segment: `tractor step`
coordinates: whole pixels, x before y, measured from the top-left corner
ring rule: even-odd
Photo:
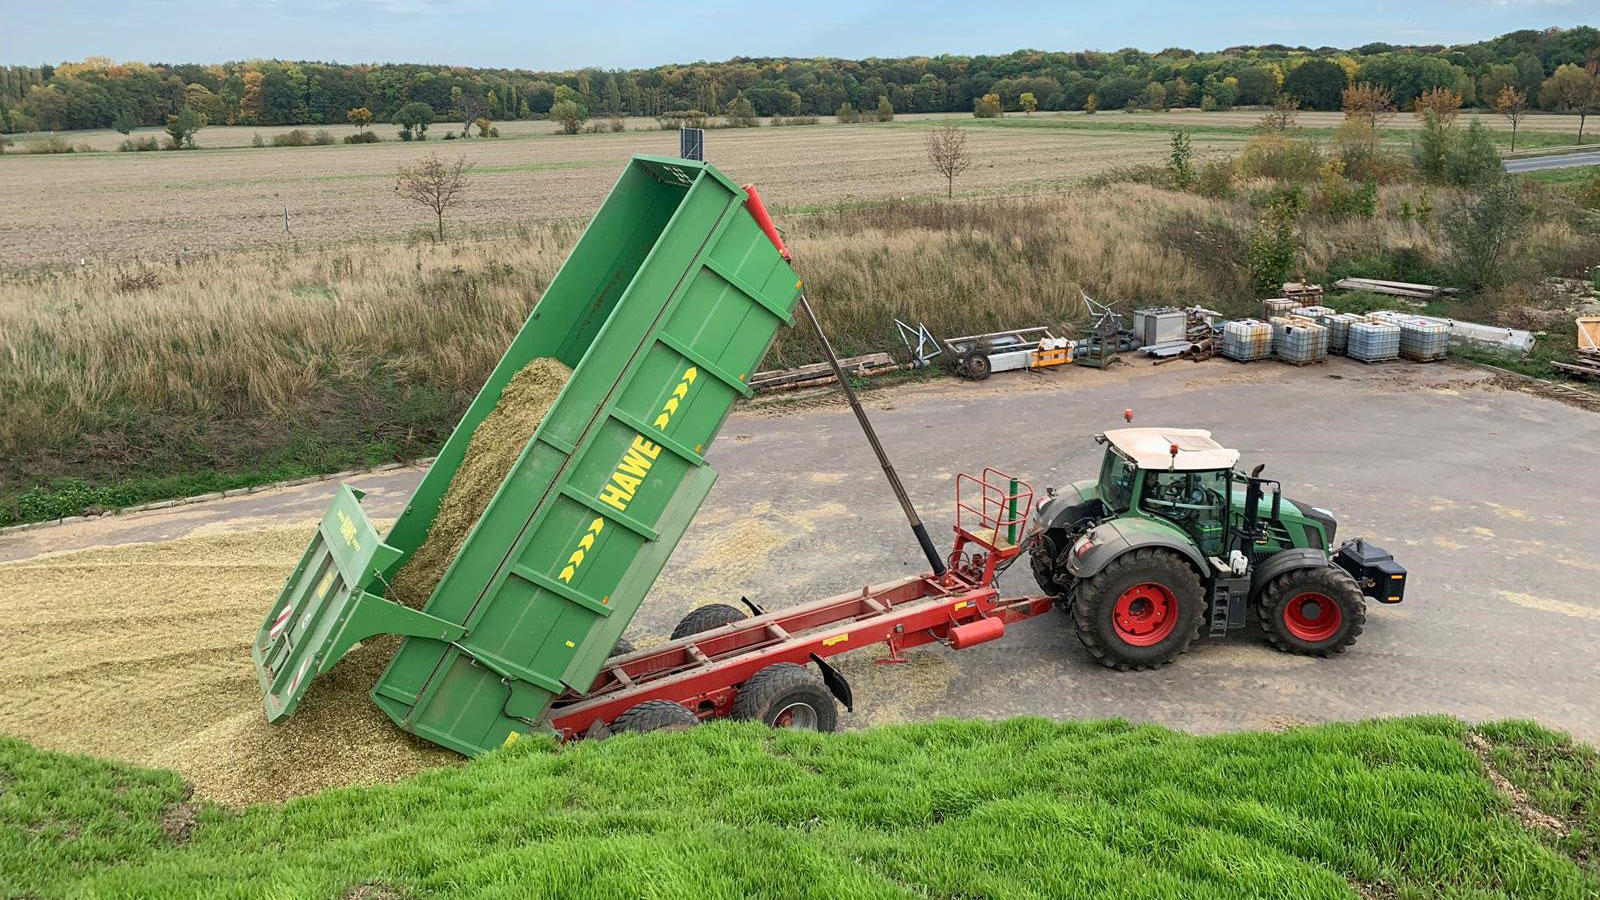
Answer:
[[[1247,577],[1218,577],[1213,581],[1211,611],[1209,623],[1209,636],[1222,637],[1230,630],[1242,628],[1246,625],[1248,597],[1251,579]]]

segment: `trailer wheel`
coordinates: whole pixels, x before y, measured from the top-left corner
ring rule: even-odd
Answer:
[[[678,639],[711,630],[747,618],[745,612],[728,604],[714,603],[698,607],[686,614],[671,634],[671,639]]]
[[[1070,610],[1078,637],[1091,656],[1108,667],[1126,671],[1161,667],[1183,652],[1198,635],[1203,620],[1204,598],[1199,577],[1183,558],[1160,549],[1139,549],[1124,553],[1086,581],[1079,581]]]
[[[987,379],[992,371],[992,365],[989,356],[982,349],[975,349],[968,352],[961,360],[961,370],[966,377],[972,380],[979,381]]]
[[[778,663],[760,670],[741,686],[730,715],[736,719],[761,721],[774,728],[792,728],[832,733],[837,728],[837,712],[835,699],[822,680],[806,666],[792,663]]]
[[[617,640],[609,656],[619,656],[635,652],[636,648],[629,640],[624,637]]]
[[[1269,641],[1280,650],[1292,653],[1328,657],[1342,652],[1355,641],[1363,631],[1366,615],[1365,602],[1358,584],[1345,570],[1334,565],[1296,569],[1273,579],[1262,593],[1258,609],[1260,624]]]
[[[649,700],[632,707],[621,714],[609,725],[613,732],[641,733],[660,730],[682,730],[698,725],[699,719],[694,713],[677,702],[667,700]]]

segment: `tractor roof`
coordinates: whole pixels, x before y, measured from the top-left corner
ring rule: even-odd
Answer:
[[[1133,427],[1106,431],[1105,436],[1111,444],[1134,461],[1140,468],[1185,471],[1206,471],[1233,467],[1239,459],[1238,451],[1226,448],[1212,439],[1210,430],[1196,429],[1149,427]],[[1170,450],[1175,444],[1179,450],[1175,458]]]

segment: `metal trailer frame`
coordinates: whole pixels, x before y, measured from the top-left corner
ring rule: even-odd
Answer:
[[[980,380],[995,372],[1046,368],[1070,364],[1073,360],[1072,342],[1067,342],[1060,348],[1040,349],[1045,339],[1054,342],[1059,340],[1047,327],[1041,326],[945,339],[943,343],[958,361],[958,372],[967,377]],[[987,359],[987,368],[979,368],[971,361],[980,354]]]
[[[607,725],[632,707],[653,699],[677,702],[703,720],[729,716],[742,684],[764,668],[778,663],[817,664],[834,696],[850,710],[854,701],[848,684],[824,659],[880,643],[888,649],[884,663],[904,662],[903,650],[937,641],[958,650],[1004,637],[1006,626],[1048,612],[1056,601],[1049,594],[1001,598],[993,580],[1024,550],[1022,537],[1032,506],[1032,487],[991,468],[978,478],[964,473],[958,477],[956,540],[944,575],[919,575],[758,615],[661,645],[610,658],[587,691],[560,696],[548,711],[548,721],[562,741],[608,735]]]

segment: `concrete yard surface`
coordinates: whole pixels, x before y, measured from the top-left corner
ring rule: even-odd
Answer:
[[[1600,467],[1600,415],[1506,387],[1491,373],[1446,363],[1365,365],[1336,359],[1306,368],[1224,361],[996,376],[985,383],[931,382],[871,391],[868,410],[938,545],[948,548],[956,474],[993,466],[1044,487],[1092,476],[1102,450],[1091,438],[1134,409],[1136,424],[1203,427],[1284,484],[1284,496],[1334,511],[1342,538],[1364,534],[1391,551],[1412,572],[1405,604],[1370,607],[1365,634],[1347,654],[1328,660],[1281,655],[1252,629],[1220,640],[1203,639],[1173,664],[1154,672],[1116,673],[1091,662],[1057,613],[1012,626],[1005,639],[964,651],[921,647],[908,665],[874,665],[880,649],[864,649],[842,659],[858,701],[848,727],[949,716],[1121,717],[1203,732],[1420,713],[1445,713],[1470,719],[1531,718],[1591,742],[1600,740],[1600,555],[1600,509],[1586,493],[1585,476]],[[661,641],[689,607],[747,596],[770,609],[893,579],[926,567],[858,427],[836,397],[776,400],[734,413],[707,458],[722,476],[628,633],[641,647]],[[316,484],[190,506],[0,536],[0,560],[25,559],[57,551],[315,520],[331,495],[332,484]],[[421,475],[414,469],[357,477],[373,519],[394,518]],[[1005,594],[1037,591],[1024,561],[1002,577]],[[263,588],[259,607],[264,615],[274,595]]]

